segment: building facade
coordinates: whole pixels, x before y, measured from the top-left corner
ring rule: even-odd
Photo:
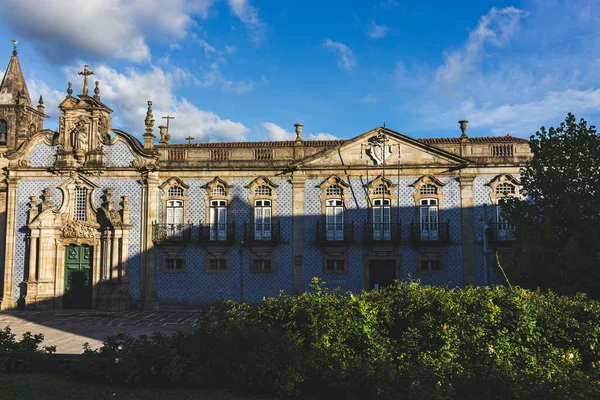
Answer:
[[[381,126],[348,140],[302,140],[302,124],[297,124],[295,141],[171,144],[168,129],[160,126],[156,136],[150,101],[141,141],[112,126],[111,109],[101,101],[99,82],[91,91],[87,84],[91,71],[84,67],[82,93],[74,97],[71,83],[61,104],[58,131],[43,128],[43,98],[34,109],[15,49],[0,88],[0,165],[5,173],[0,185],[0,250],[3,279],[1,308],[94,308],[110,310],[195,307],[226,299],[254,302],[283,292],[291,294],[306,291],[313,277],[320,277],[328,286],[358,292],[413,278],[425,284],[458,286],[488,284],[495,274],[486,268],[486,253],[510,245],[509,225],[498,212],[502,197],[519,195],[519,170],[531,156],[527,141],[508,136],[470,138],[466,133],[467,121],[460,121],[461,134],[454,138],[415,139]]]

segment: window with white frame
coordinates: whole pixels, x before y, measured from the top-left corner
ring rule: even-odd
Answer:
[[[225,196],[226,194],[225,188],[221,185],[218,185],[214,187],[211,194],[214,196]]]
[[[174,197],[179,196],[183,196],[184,194],[184,189],[178,186],[173,186],[168,189],[168,196],[172,196]]]
[[[271,222],[272,218],[272,205],[271,200],[260,199],[262,200],[255,200],[254,205],[254,236],[255,240],[270,240],[272,233],[272,226]]]
[[[373,200],[372,210],[373,216],[373,240],[390,240],[391,236],[391,200],[389,199],[382,198]]]
[[[327,186],[326,193],[324,193],[328,196],[341,196],[343,192],[341,187],[338,185],[332,185],[328,187]]]
[[[166,233],[167,237],[172,238],[179,238],[183,236],[184,212],[184,204],[183,200],[167,200],[166,205]]]
[[[326,240],[344,240],[344,207],[342,199],[330,199],[326,201]]]
[[[74,208],[74,220],[87,221],[87,211],[86,207],[87,195],[87,188],[77,186],[74,193],[75,197]]]
[[[270,196],[272,195],[272,191],[271,188],[265,185],[263,185],[256,187],[256,189],[254,191],[256,196]]]
[[[165,261],[164,270],[168,271],[169,272],[179,272],[184,270],[184,260],[180,258],[166,258]]]
[[[380,184],[375,188],[374,193],[374,195],[390,195],[390,191],[388,187],[384,184]]]
[[[420,234],[421,240],[437,240],[439,236],[439,226],[438,222],[439,220],[438,215],[439,217],[438,199],[425,198],[420,200],[420,207],[419,211],[420,217]]]
[[[325,259],[324,262],[324,273],[345,273],[346,271],[346,263],[344,259]]]
[[[210,221],[209,225],[210,231],[210,240],[218,241],[227,239],[227,223],[228,225],[227,216],[227,200],[210,200],[210,209],[209,214]]]
[[[438,187],[434,185],[430,184],[425,184],[420,187],[419,193],[422,195],[429,195],[438,194]]]

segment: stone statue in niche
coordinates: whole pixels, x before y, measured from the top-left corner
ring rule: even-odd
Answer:
[[[79,121],[76,125],[71,131],[70,139],[72,147],[76,151],[85,152],[87,145],[87,126],[83,121]]]

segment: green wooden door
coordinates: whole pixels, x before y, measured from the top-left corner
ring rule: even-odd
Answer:
[[[92,247],[84,245],[80,246],[69,246],[65,247],[65,283],[63,303],[63,308],[84,309],[91,308],[92,296]]]

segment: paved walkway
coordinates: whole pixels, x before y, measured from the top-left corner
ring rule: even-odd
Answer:
[[[83,344],[88,342],[93,349],[98,348],[105,337],[119,332],[137,336],[145,334],[149,335],[157,331],[168,334],[181,330],[190,330],[197,319],[197,312],[191,311],[163,312],[140,312],[136,311],[116,312],[106,312],[71,310],[51,310],[47,311],[10,311],[0,312],[0,329],[9,326],[19,340],[24,332],[43,333],[45,337],[44,344],[57,346],[57,354],[79,354],[83,352]]]

